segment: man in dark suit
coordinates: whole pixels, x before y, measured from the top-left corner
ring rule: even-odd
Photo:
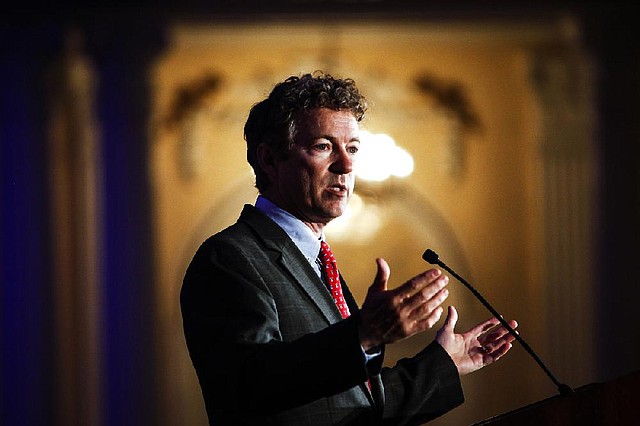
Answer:
[[[360,142],[358,125],[367,107],[353,80],[316,74],[292,77],[275,86],[269,97],[252,108],[245,127],[248,160],[254,170],[260,195],[254,206],[245,206],[237,223],[208,239],[198,250],[186,273],[181,298],[185,335],[192,360],[198,375],[211,425],[303,425],[420,424],[438,416],[464,402],[459,377],[497,360],[509,350],[513,339],[495,319],[486,320],[465,334],[454,333],[458,313],[452,306],[434,341],[413,357],[401,360],[394,368],[382,368],[385,346],[430,328],[441,318],[448,279],[438,268],[423,272],[395,289],[387,290],[390,269],[383,259],[377,259],[377,273],[360,310],[339,273],[324,238],[323,227],[343,213],[354,188],[353,168]]]

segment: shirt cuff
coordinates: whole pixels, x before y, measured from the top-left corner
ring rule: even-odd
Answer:
[[[365,358],[365,364],[368,363],[376,358],[382,354],[382,348],[381,346],[375,347],[369,350],[370,351],[365,351],[363,347],[361,346],[362,351]]]

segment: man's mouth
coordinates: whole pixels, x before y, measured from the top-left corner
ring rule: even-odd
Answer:
[[[329,187],[329,191],[334,193],[337,194],[342,195],[347,193],[347,187],[344,185],[338,184],[334,184]]]

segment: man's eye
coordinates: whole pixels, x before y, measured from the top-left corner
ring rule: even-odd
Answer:
[[[359,151],[359,147],[357,146],[351,146],[347,148],[347,151],[351,154],[355,154]]]
[[[331,147],[329,143],[321,143],[314,145],[314,149],[321,151],[331,150],[330,149]]]

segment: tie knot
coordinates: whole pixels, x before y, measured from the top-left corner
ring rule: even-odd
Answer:
[[[330,247],[325,241],[321,241],[320,256],[321,259],[323,263],[331,263],[335,262],[335,258],[332,252]]]

